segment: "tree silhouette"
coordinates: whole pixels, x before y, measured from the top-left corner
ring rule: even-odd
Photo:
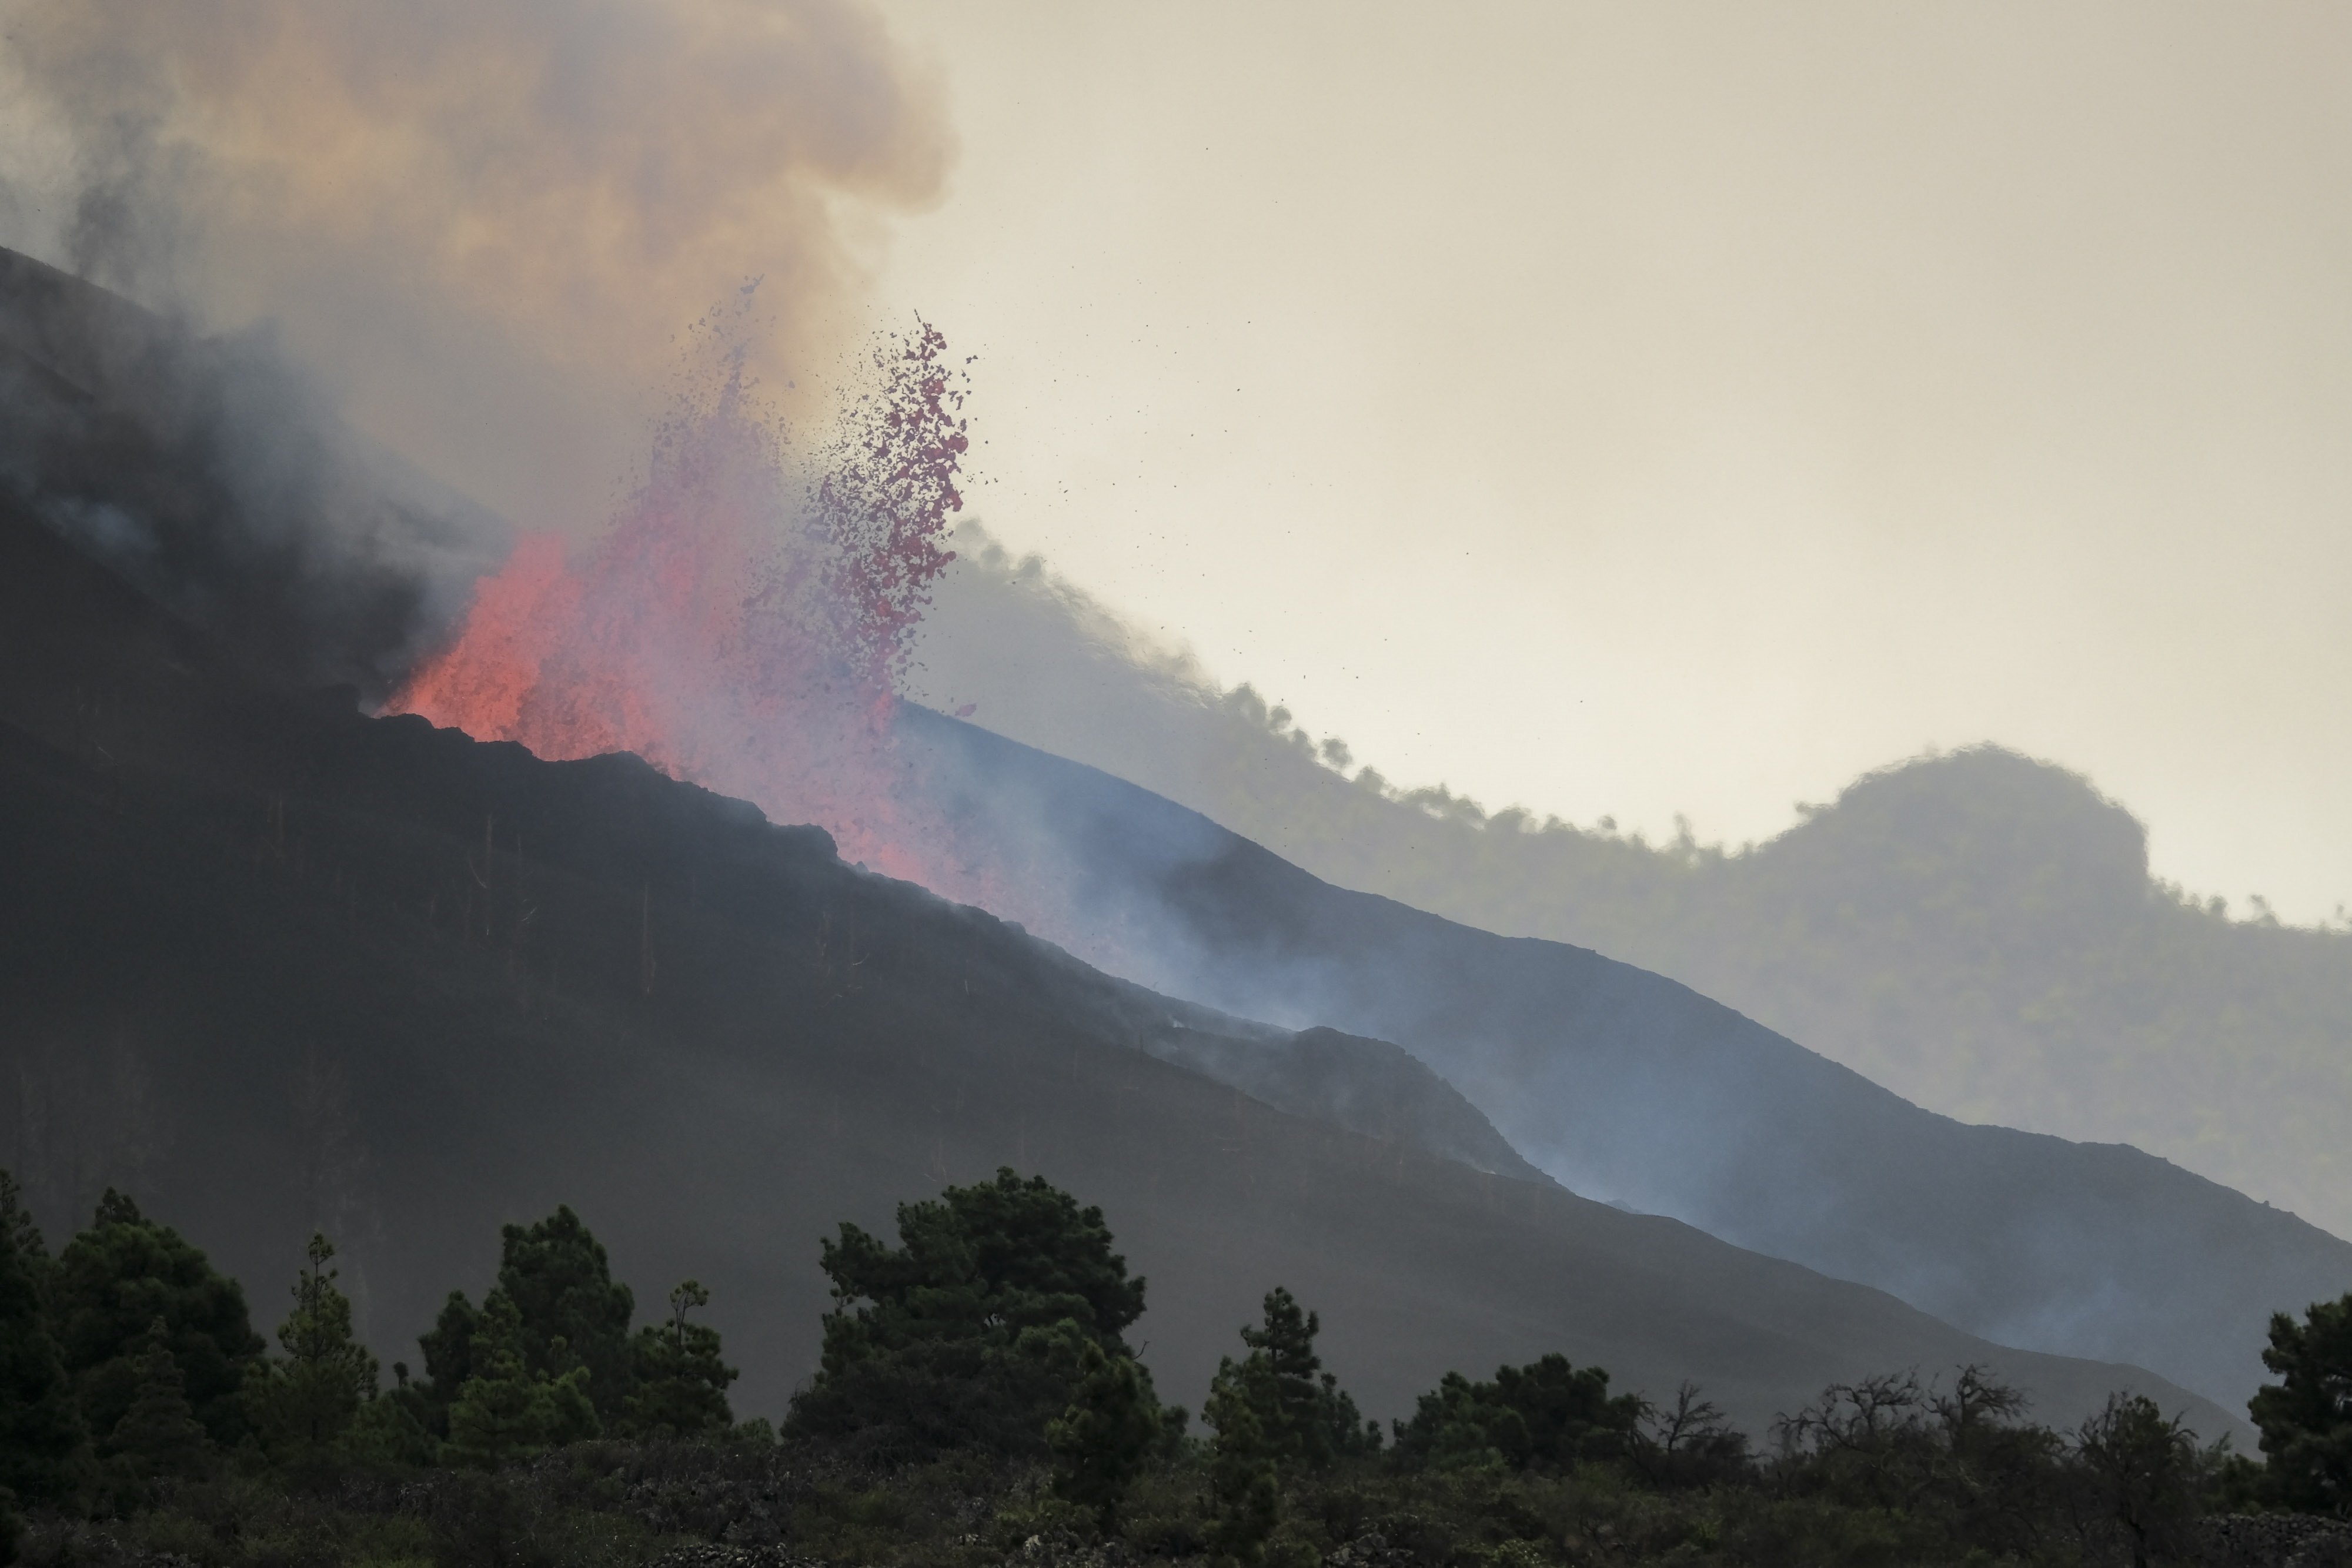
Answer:
[[[2152,1561],[2173,1558],[2196,1511],[2198,1453],[2193,1436],[2145,1396],[2111,1395],[2102,1411],[2084,1422],[2078,1433],[2075,1458],[2085,1493],[2082,1504],[2085,1522],[2095,1530],[2112,1532],[2129,1553],[2134,1568],[2148,1568]]]
[[[197,1420],[185,1393],[184,1378],[170,1347],[170,1331],[163,1319],[156,1317],[129,1359],[137,1377],[132,1398],[104,1445],[117,1472],[135,1484],[163,1478],[196,1475],[205,1468],[209,1446],[205,1429]]]
[[[1021,1178],[1006,1167],[992,1181],[944,1191],[939,1199],[898,1207],[899,1246],[892,1249],[850,1223],[821,1248],[821,1265],[833,1282],[836,1308],[826,1315],[820,1374],[794,1400],[789,1425],[803,1434],[856,1435],[871,1449],[912,1454],[974,1445],[1005,1453],[1042,1453],[1048,1423],[1069,1405],[1088,1343],[1113,1359],[1133,1360],[1121,1333],[1143,1311],[1144,1281],[1129,1277],[1097,1207],[1084,1208],[1040,1177]]]
[[[597,1434],[600,1428],[588,1390],[589,1370],[577,1364],[555,1379],[530,1368],[524,1355],[524,1335],[519,1312],[504,1292],[493,1291],[486,1301],[469,1352],[473,1370],[450,1409],[448,1452],[458,1460],[488,1468]]]
[[[243,1396],[248,1420],[272,1457],[299,1462],[318,1460],[340,1447],[365,1403],[376,1394],[377,1360],[353,1337],[351,1303],[335,1285],[337,1271],[328,1268],[335,1250],[322,1234],[313,1234],[293,1291],[295,1306],[276,1334],[284,1354],[280,1359],[255,1363],[248,1370]]]
[[[243,1289],[214,1270],[205,1254],[169,1228],[145,1219],[130,1197],[109,1188],[99,1206],[93,1224],[64,1247],[52,1275],[52,1321],[66,1365],[92,1432],[110,1432],[128,1409],[141,1380],[133,1363],[155,1318],[163,1319],[172,1355],[184,1378],[186,1396],[214,1443],[232,1448],[246,1431],[240,1399],[244,1371],[266,1348],[251,1327]]]
[[[2313,1303],[2301,1324],[2284,1312],[2273,1315],[2263,1362],[2281,1381],[2262,1386],[2248,1406],[2266,1460],[2266,1486],[2277,1501],[2291,1508],[2352,1517],[2352,1291],[2336,1301]]]
[[[631,1332],[635,1301],[629,1288],[612,1280],[605,1250],[569,1206],[560,1206],[552,1215],[529,1227],[509,1225],[502,1228],[502,1256],[497,1289],[513,1303],[517,1316],[516,1343],[528,1370],[555,1379],[577,1366],[586,1369],[588,1388],[600,1417],[616,1422],[624,1416],[634,1379]]]
[[[1130,1357],[1108,1354],[1098,1343],[1088,1342],[1080,1353],[1078,1382],[1063,1414],[1047,1426],[1047,1445],[1057,1459],[1056,1495],[1095,1511],[1100,1529],[1108,1536],[1115,1530],[1119,1510],[1130,1483],[1166,1429],[1165,1419],[1140,1365]]]
[[[447,1415],[471,1372],[471,1344],[481,1316],[461,1291],[452,1291],[446,1299],[433,1328],[418,1338],[426,1378],[418,1389],[430,1425],[441,1437],[447,1435]]]
[[[709,1293],[697,1281],[688,1279],[671,1291],[669,1322],[639,1329],[635,1343],[635,1389],[626,1401],[629,1427],[637,1434],[652,1437],[687,1437],[727,1428],[733,1420],[724,1389],[740,1374],[722,1362],[720,1337],[715,1330],[688,1321],[688,1312],[709,1304]]]
[[[1377,1428],[1365,1422],[1333,1375],[1324,1371],[1313,1343],[1320,1327],[1318,1314],[1303,1310],[1286,1289],[1278,1286],[1263,1299],[1261,1324],[1239,1331],[1249,1353],[1240,1361],[1223,1358],[1202,1415],[1216,1435],[1212,1446],[1211,1475],[1218,1512],[1214,1536],[1219,1551],[1242,1562],[1255,1562],[1279,1521],[1280,1479],[1286,1471],[1324,1467],[1339,1454],[1369,1451],[1380,1445]]]
[[[86,1446],[85,1431],[42,1297],[40,1281],[48,1260],[37,1251],[40,1237],[16,1203],[14,1183],[0,1174],[0,1485],[28,1502],[61,1500],[73,1489],[78,1460]]]

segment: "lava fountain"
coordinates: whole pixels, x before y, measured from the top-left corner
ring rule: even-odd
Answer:
[[[630,750],[672,776],[755,802],[773,820],[825,826],[847,856],[962,898],[986,896],[898,757],[891,729],[898,692],[933,583],[954,558],[942,539],[962,499],[956,485],[967,449],[964,371],[948,361],[945,337],[927,323],[874,350],[875,384],[847,410],[834,442],[812,455],[796,482],[782,431],[745,382],[743,348],[715,316],[697,334],[704,369],[656,435],[645,479],[593,548],[573,553],[554,535],[524,536],[500,570],[480,581],[456,641],[418,667],[387,706],[485,739],[511,740],[551,760]]]

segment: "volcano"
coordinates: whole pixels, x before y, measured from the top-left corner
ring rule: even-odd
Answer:
[[[2145,1371],[1999,1348],[1876,1291],[1571,1194],[1512,1161],[1478,1116],[1393,1050],[1246,1025],[1105,976],[998,919],[842,862],[822,832],[782,826],[620,755],[569,764],[268,686],[12,507],[0,535],[0,1002],[5,1156],[47,1225],[69,1228],[105,1185],[126,1186],[266,1297],[315,1224],[339,1236],[366,1331],[389,1359],[425,1327],[443,1291],[486,1283],[499,1226],[569,1202],[592,1221],[644,1301],[688,1273],[705,1281],[743,1377],[738,1404],[771,1413],[813,1366],[825,1292],[814,1245],[841,1218],[881,1228],[894,1204],[1011,1164],[1098,1202],[1150,1288],[1147,1354],[1170,1397],[1193,1397],[1265,1288],[1284,1282],[1324,1312],[1330,1360],[1373,1412],[1398,1415],[1444,1372],[1561,1351],[1656,1394],[1693,1377],[1753,1430],[1832,1381],[1896,1366],[1984,1363],[2029,1387],[2053,1419],[2085,1412],[2118,1385],[2146,1389],[2210,1432],[2237,1429],[2221,1409]]]
[[[1734,1232],[1763,1207],[1816,1215],[1814,1235],[1855,1229],[1845,1274],[1925,1257],[1962,1271],[2018,1230],[1977,1225],[2002,1154],[1956,1166],[1944,1151],[1996,1145],[1902,1119],[1900,1103],[1670,984],[1572,949],[1503,941],[1339,891],[1132,787],[901,706],[902,758],[968,849],[1047,894],[1036,927],[1087,912],[1123,978],[998,916],[844,862],[833,841],[614,754],[560,763],[408,717],[363,717],[349,685],[305,689],[205,592],[169,593],[91,557],[103,537],[59,533],[55,476],[82,474],[128,508],[144,493],[177,497],[176,528],[235,532],[242,496],[193,483],[188,457],[29,332],[0,334],[7,395],[68,410],[41,429],[108,434],[103,463],[50,461],[0,497],[0,1149],[48,1226],[68,1229],[107,1184],[127,1187],[267,1298],[314,1225],[336,1235],[371,1338],[397,1357],[447,1289],[485,1283],[499,1225],[570,1203],[592,1222],[644,1301],[688,1273],[711,1286],[750,1411],[773,1411],[813,1364],[824,1292],[815,1243],[839,1219],[886,1229],[892,1205],[1012,1165],[1097,1202],[1151,1290],[1140,1335],[1166,1395],[1192,1399],[1265,1289],[1280,1282],[1323,1312],[1329,1359],[1371,1412],[1396,1415],[1442,1375],[1561,1351],[1655,1396],[1691,1377],[1753,1432],[1835,1379],[1979,1362],[2030,1389],[2045,1418],[2063,1421],[2132,1386],[2214,1434],[2243,1428],[2217,1405],[2140,1367],[2010,1349],[1852,1279],[1571,1192],[1544,1172],[1580,1149],[1577,1185],[1643,1208],[1675,1196],[1659,1170],[1749,1175],[1759,1207],[1698,1217]],[[2229,1259],[2132,1166],[2116,1216],[2172,1226],[2182,1268]],[[2017,1165],[2004,1216],[2080,1218],[2078,1192],[2027,1206],[2024,1183],[2090,1181],[2097,1165],[2048,1139],[2054,1166]],[[2046,1249],[1992,1277],[2002,1290],[2059,1301]],[[1925,1230],[1922,1188],[1951,1180],[1949,1235]],[[400,626],[327,670],[377,674]],[[1764,1160],[1828,1129],[1843,1139],[1809,1163]],[[1874,1178],[1891,1194],[1875,1210],[1851,1201]]]

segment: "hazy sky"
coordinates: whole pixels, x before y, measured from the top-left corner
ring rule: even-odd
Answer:
[[[1685,810],[1704,839],[1764,837],[1864,769],[1923,749],[1991,738],[2080,768],[2152,825],[2158,873],[2309,920],[2352,901],[2352,11],[2323,5],[1094,5],[887,0],[893,28],[944,74],[960,151],[937,208],[892,224],[878,287],[890,309],[919,308],[975,354],[983,517],[994,531],[1200,657],[1221,680],[1249,680],[1396,779],[1660,831]]]

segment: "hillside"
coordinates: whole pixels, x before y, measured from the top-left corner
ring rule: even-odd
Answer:
[[[1752,1428],[1832,1380],[1893,1366],[1991,1362],[2064,1419],[2122,1383],[2147,1388],[2210,1431],[2235,1426],[2221,1409],[2143,1372],[1999,1349],[1879,1293],[1728,1246],[1697,1231],[1284,1112],[1138,1049],[1171,1022],[1213,1035],[1216,1018],[1105,977],[983,914],[842,864],[827,841],[614,757],[571,765],[257,685],[18,514],[0,516],[0,1159],[19,1171],[45,1224],[64,1229],[105,1183],[124,1184],[247,1280],[283,1277],[313,1223],[338,1233],[368,1334],[389,1358],[428,1322],[441,1287],[483,1285],[498,1226],[570,1201],[593,1223],[644,1301],[690,1272],[714,1291],[713,1316],[745,1370],[739,1407],[772,1412],[811,1365],[825,1298],[814,1243],[839,1218],[883,1226],[894,1202],[1013,1164],[1098,1201],[1152,1293],[1139,1334],[1169,1396],[1192,1400],[1263,1289],[1279,1280],[1324,1310],[1329,1358],[1375,1413],[1395,1415],[1443,1372],[1560,1350],[1656,1392],[1694,1375]]]
[[[18,1049],[36,1053],[18,1091],[35,1097],[18,1107],[24,1149],[50,1202],[71,1207],[99,1178],[90,1173],[117,1168],[146,1179],[137,1161],[184,1148],[196,1134],[173,1122],[205,1102],[206,1060],[238,1062],[267,1041],[294,1054],[274,1066],[264,1059],[240,1068],[239,1082],[309,1086],[289,1092],[300,1115],[314,1120],[347,1092],[321,1043],[352,1029],[400,1028],[402,1040],[471,1041],[457,1051],[485,1064],[509,1060],[520,1047],[485,1044],[472,1038],[501,1015],[478,998],[459,1018],[415,1011],[454,984],[445,968],[484,965],[498,971],[526,1015],[543,1005],[562,1014],[530,1027],[583,1040],[637,1031],[613,1048],[623,1059],[660,1058],[677,1049],[629,1017],[656,1001],[669,1007],[683,967],[728,943],[698,936],[682,955],[666,950],[661,933],[677,920],[681,860],[718,852],[712,845],[632,861],[618,849],[636,831],[610,800],[594,811],[574,802],[549,820],[554,784],[499,784],[511,768],[534,780],[576,779],[572,770],[539,773],[511,747],[449,752],[431,750],[414,726],[350,726],[349,695],[292,710],[187,643],[121,591],[60,554],[51,534],[18,520],[8,610],[13,663],[8,667],[18,721],[68,759],[98,771],[68,782],[62,798],[133,799],[115,770],[142,758],[168,780],[139,821],[151,837],[129,847],[114,843],[128,826],[44,831],[47,807],[28,801],[17,828],[28,867],[48,865],[58,888],[37,896],[27,892],[26,908],[81,909],[88,925],[27,915],[37,940],[27,938],[21,972],[26,986],[66,985],[51,1005],[71,1022],[18,1035]],[[224,422],[177,418],[187,408],[211,408],[222,381],[246,372],[223,362],[213,345],[174,338],[109,299],[53,275],[20,267],[39,287],[18,293],[32,298],[33,330],[11,329],[0,366],[17,378],[11,396],[44,413],[10,472],[52,524],[121,562],[124,538],[152,537],[159,549],[129,551],[127,570],[170,603],[215,612],[206,624],[230,639],[242,658],[273,670],[365,674],[387,655],[380,626],[318,621],[304,596],[310,571],[323,567],[307,535],[297,533],[260,557],[252,555],[279,528],[303,519],[291,514],[253,515],[249,452],[266,432],[252,417]],[[1259,1103],[1302,1112],[1383,1140],[1382,1147],[1420,1147],[1489,1170],[1531,1176],[1492,1127],[1423,1067],[1396,1048],[1329,1031],[1309,1031],[1295,1040],[1095,977],[1078,985],[1079,996],[1045,985],[1045,998],[1029,997],[1053,1022],[1050,1034],[1076,1030],[1124,1051],[1154,1053],[1232,1083],[1242,1083]],[[1876,1228],[1823,1249],[1820,1235],[1749,1226],[1773,1250],[1817,1256],[1836,1270],[1923,1295],[1917,1269],[1983,1273],[1990,1306],[1984,1300],[1954,1297],[1979,1325],[1990,1321],[2041,1336],[2045,1326],[2034,1314],[2078,1311],[2085,1279],[2103,1277],[2104,1261],[2066,1249],[2084,1216],[2067,1210],[2053,1231],[2063,1257],[2045,1259],[2030,1248],[2016,1258],[2017,1224],[2042,1213],[2032,1193],[2011,1193],[1990,1228],[1939,1237],[1931,1228],[1948,1218],[1935,1212],[1839,1209],[1855,1175],[1800,1163],[1767,1170],[1804,1205],[1840,1211],[1843,1222]],[[1363,1035],[1402,1037],[1363,1022],[1366,998],[1412,998],[1394,1020],[1426,1034],[1426,1007],[1453,1005],[1455,996],[1422,967],[1428,955],[1402,952],[1373,927],[1357,929],[1314,883],[1247,846],[1248,873],[1222,894],[1240,894],[1236,930],[1253,943],[1266,938],[1260,927],[1272,918],[1275,940],[1311,945],[1339,943],[1327,967],[1344,984],[1327,995],[1300,988],[1295,952],[1279,974],[1239,975],[1228,961],[1216,972],[1174,973],[1171,984],[1182,995],[1246,996],[1262,1011],[1296,1026],[1331,1022]],[[879,972],[868,949],[869,918],[803,892],[790,935],[764,928],[741,937],[748,952],[792,951],[814,968],[793,977],[754,963],[749,971],[713,982],[709,995],[677,998],[725,1017],[787,1016],[809,1030],[810,991],[821,999],[857,994]],[[331,930],[302,907],[294,930],[278,930],[266,921],[224,949],[217,920],[182,908],[185,926],[151,933],[148,953],[125,945],[141,912],[179,908],[170,886],[271,907],[268,877],[327,867],[327,899],[341,899],[345,922],[357,921],[365,897],[397,920],[403,942],[393,942],[378,963],[312,949]],[[1077,852],[1077,868],[1135,887],[1139,853],[1161,855],[1155,873],[1194,863],[1232,848],[1212,825],[1129,789],[1095,826],[1113,829],[1113,841],[1098,844],[1055,836],[1089,817],[1057,808],[1051,821],[1022,822],[1024,851]],[[412,508],[373,506],[365,486],[348,489],[333,478],[344,466],[349,440],[327,426],[301,427],[316,438],[293,442],[285,466],[297,477],[289,494],[349,497],[356,507],[316,519],[332,538],[385,538],[365,520],[390,516],[426,530]],[[1691,1195],[1659,1184],[1687,1155],[1673,1138],[1594,1151],[1624,1157],[1587,1161],[1574,1168],[1599,1196],[1666,1209]],[[1479,1064],[1466,1055],[1445,1065],[1501,1119],[1566,1108],[1620,1124],[1636,1108],[1621,1092],[1643,1086],[1621,1079],[1606,1095],[1583,1083],[1564,1095],[1542,1082],[1514,1095],[1507,1081],[1474,1083]],[[1670,1103],[1660,1114],[1719,1141],[1727,1114],[1742,1140],[1781,1148],[1788,1141],[1755,1113],[1777,1103],[1765,1094],[1743,1109],[1701,1077],[1685,1085],[1650,1084]],[[1809,1115],[1853,1091],[1834,1071],[1784,1041],[1769,1042],[1765,1079]],[[2146,1297],[2163,1328],[2188,1325],[2215,1343],[2242,1333],[2250,1354],[2260,1317],[2248,1322],[2244,1301],[2226,1302],[2218,1316],[2200,1300],[2165,1304],[2166,1290]],[[2275,1260],[2257,1247],[2217,1254],[2192,1247],[2179,1260],[2193,1270],[2222,1261],[2247,1298],[2267,1308],[2301,1280],[2280,1284]],[[180,1041],[182,1070],[198,1075],[159,1096],[139,1086],[160,1070],[136,1043],[128,998],[144,997],[152,1018],[142,1028],[164,1041]],[[934,1128],[912,1174],[858,1188],[876,1204],[934,1187],[955,1137]],[[337,1122],[318,1150],[288,1157],[292,1169],[359,1169],[335,1151],[354,1141],[367,1152],[362,1166],[384,1163],[380,1138],[347,1134]],[[525,868],[549,863],[550,845],[568,843],[593,878],[605,879],[599,893],[569,885],[560,878],[545,898]],[[2113,1230],[2118,1236],[2170,1248],[2182,1219],[2159,1202]],[[1013,773],[1051,792],[1102,782],[1048,759],[1013,758]],[[1128,909],[1128,917],[1069,931],[1073,940],[1149,940],[1157,907]],[[1505,1010],[1544,1003],[1519,975],[1488,974],[1484,1002]],[[1633,1018],[1613,1039],[1645,1055],[1654,1029],[1675,1027],[1677,988],[1654,992],[1672,1004],[1655,1019]],[[159,362],[186,394],[158,402],[142,386],[125,394],[122,370]],[[687,926],[692,929],[724,877],[718,869],[682,872]],[[1034,1134],[1026,1110],[1013,1110],[1009,1141],[999,1136],[992,1158],[1027,1163]],[[974,844],[1008,847],[1003,833],[992,838],[985,813],[1023,803],[1022,789],[995,793],[972,821]],[[328,818],[357,810],[361,821],[334,830],[354,835],[343,851],[327,858],[305,837],[330,834]],[[176,996],[162,975],[180,973],[191,993],[214,998],[227,1013],[209,1026],[205,1009]],[[1718,1212],[1704,1201],[1682,1204],[1685,1211],[1730,1228],[1748,1223],[1749,1210]],[[1557,1165],[1556,1126],[1535,1124],[1528,1146]],[[957,1008],[975,982],[971,973],[933,975]],[[446,951],[453,932],[478,932],[491,957]],[[253,969],[288,941],[310,956],[256,975]],[[1984,1218],[1969,1206],[1982,1195],[1965,1183],[1952,1197],[1972,1224]],[[181,1190],[211,1190],[197,1166],[178,1166]],[[244,805],[187,797],[186,789],[227,788]],[[387,810],[397,820],[397,839],[425,831],[429,842],[398,843],[383,838]],[[74,1113],[50,1111],[42,1085],[57,1082]],[[437,1056],[417,1063],[421,1082],[453,1070]],[[305,1044],[285,1040],[283,1010],[298,1012]],[[151,864],[180,868],[156,890],[141,869]],[[75,520],[121,514],[103,538]],[[185,858],[207,842],[227,855],[224,864]],[[54,1140],[115,1127],[89,1148]],[[369,998],[363,1019],[345,1019],[346,996]],[[431,1098],[461,1106],[476,1098],[454,1086]],[[93,1051],[58,1043],[87,1036],[114,1042]],[[865,1061],[877,1049],[853,1030],[851,1056]],[[257,1132],[236,1143],[237,1158],[271,1140]],[[113,1083],[85,1079],[114,1053]],[[800,1216],[820,1232],[831,1218],[814,1207]],[[336,976],[333,986],[314,993],[306,976]],[[331,1214],[310,1176],[313,1213]],[[1646,1353],[1634,1346],[1612,1364],[1634,1366]],[[758,1190],[766,1178],[738,1172],[745,1185],[729,1190]],[[1882,1178],[1867,1158],[1860,1166],[1862,1186]],[[397,578],[412,588],[431,587],[431,574]],[[1403,1038],[1424,1056],[1437,1061],[1427,1040]],[[216,991],[213,974],[238,976],[238,984]],[[145,1127],[148,1111],[172,1124],[164,1132]],[[619,1105],[603,1108],[606,1124],[631,1113]],[[215,955],[207,965],[187,971],[189,954]],[[1467,933],[1479,954],[1493,947],[1492,939]],[[555,1001],[585,984],[568,1012]],[[1690,1060],[1703,1071],[1711,1037]],[[402,1279],[431,1279],[432,1270],[404,1270]],[[1437,978],[1454,985],[1478,964]],[[2240,1392],[2234,1378],[2216,1384],[2233,1399]],[[84,973],[80,989],[53,977]],[[2110,1340],[2125,1339],[2146,1324],[2126,1324]],[[220,1032],[209,1046],[193,1043],[211,1029]],[[386,1060],[415,1046],[383,1046]],[[501,875],[501,855],[513,854],[512,873]],[[54,760],[26,763],[39,778]],[[247,572],[258,560],[286,569]],[[1117,1124],[1089,1112],[1088,1126]],[[611,1166],[599,1161],[594,1179],[607,1179]],[[222,606],[243,604],[247,612],[223,615]],[[390,1103],[380,1084],[370,1104]],[[1215,1183],[1202,1184],[1194,1200],[1204,1200]],[[1445,1287],[1482,1292],[1467,1281]],[[580,813],[604,825],[591,833]]]
[[[0,247],[0,490],[63,536],[78,540],[184,621],[236,646],[258,664],[300,685],[345,684],[380,699],[429,637],[466,603],[474,578],[504,557],[512,540],[505,524],[341,423],[326,392],[278,355],[267,332],[212,339],[17,253]]]
[[[1493,936],[1391,901],[1331,886],[1196,814],[1125,782],[919,709],[908,709],[903,727],[935,798],[947,802],[969,852],[1015,869],[1005,910],[1108,969],[1221,1009],[1295,1025],[1318,1022],[1397,1042],[1444,1074],[1534,1163],[1575,1191],[1684,1219],[1737,1244],[1876,1286],[1987,1338],[2074,1354],[2136,1362],[2234,1406],[2263,1376],[2255,1344],[2271,1312],[2339,1295],[2352,1281],[2352,1244],[2140,1150],[1959,1123],[1917,1106],[1674,981],[1573,946]]]
[[[1916,760],[1864,779],[1781,837],[1742,852],[1635,839],[1479,806],[1442,789],[1398,790],[1244,689],[1220,694],[1184,661],[1156,652],[1097,606],[967,528],[964,557],[932,617],[925,690],[1009,737],[1097,767],[1191,807],[1318,876],[1486,929],[1574,944],[1671,977],[1936,1112],[2084,1141],[2127,1143],[2352,1237],[2352,935],[2233,918],[2149,877],[2143,827],[2075,775],[1991,747]]]

